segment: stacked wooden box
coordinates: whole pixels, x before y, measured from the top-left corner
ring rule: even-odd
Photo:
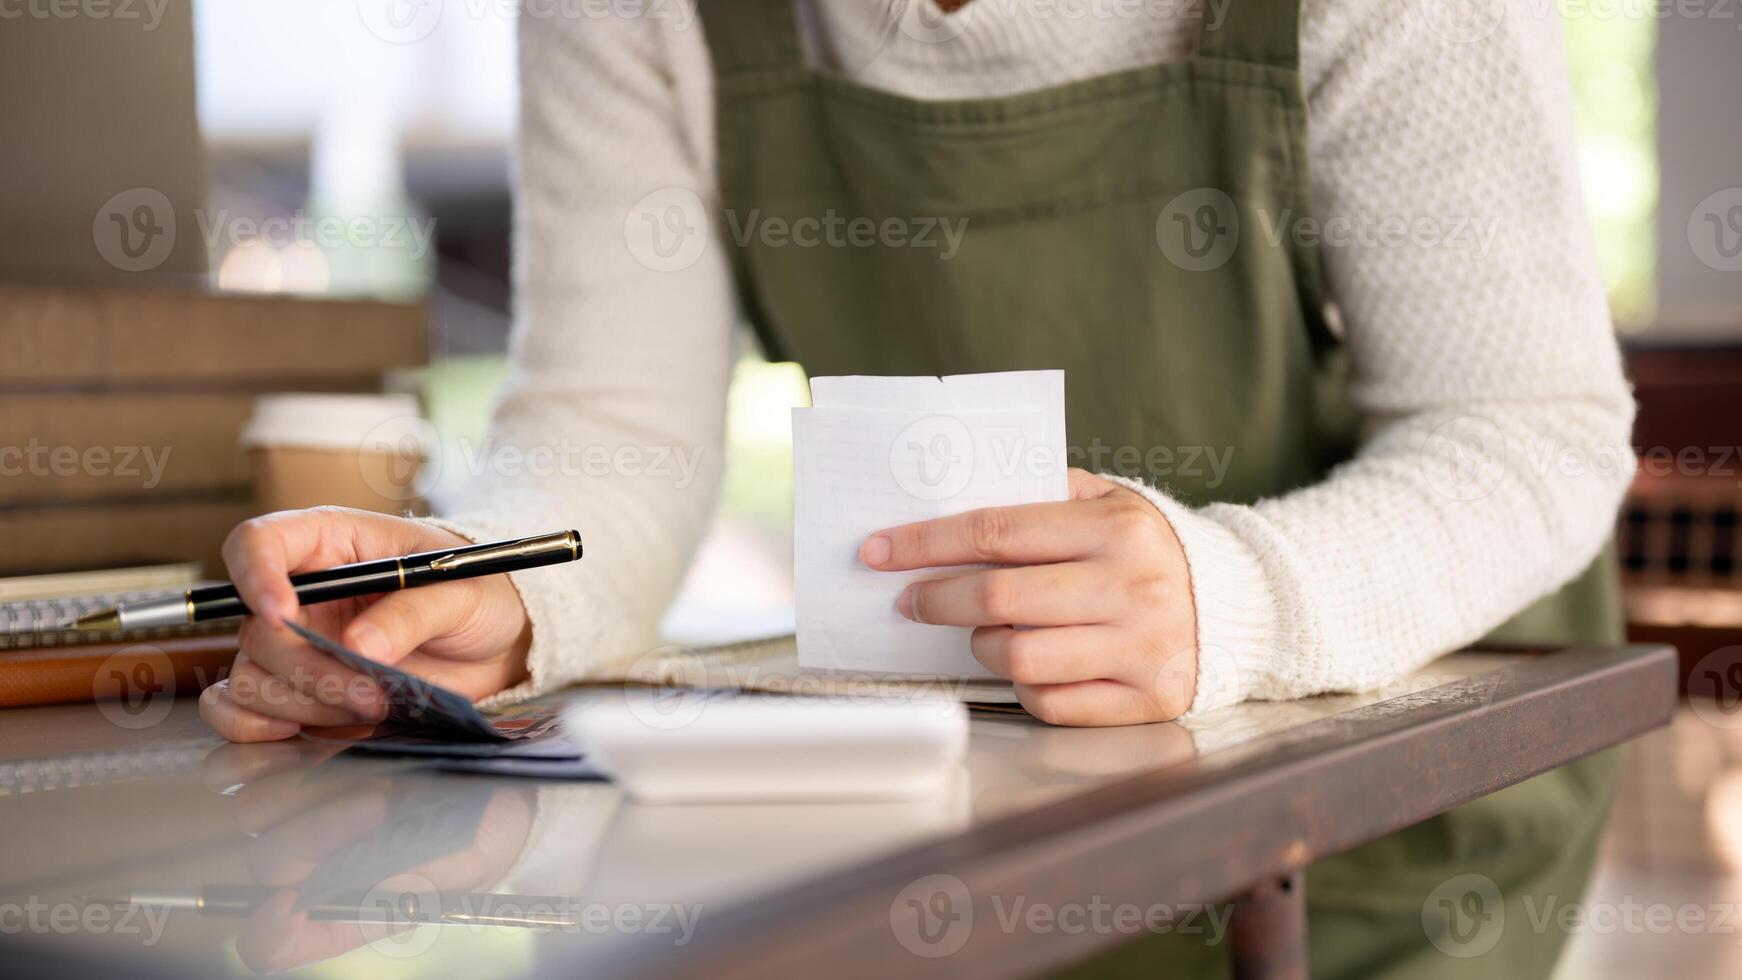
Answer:
[[[0,575],[178,560],[202,560],[209,574],[223,574],[219,548],[230,527],[253,513],[248,462],[237,440],[257,394],[270,391],[375,391],[389,370],[419,366],[426,360],[425,313],[420,305],[243,294],[0,285]]]

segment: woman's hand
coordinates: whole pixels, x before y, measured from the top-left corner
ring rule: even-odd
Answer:
[[[306,726],[329,726],[381,720],[387,712],[381,691],[373,682],[301,640],[280,621],[299,614],[311,628],[378,662],[391,664],[477,700],[524,680],[531,631],[523,605],[507,576],[493,575],[300,608],[288,578],[293,574],[344,564],[472,544],[449,531],[421,522],[343,508],[323,507],[276,513],[242,523],[230,535],[223,549],[231,578],[253,613],[241,626],[241,651],[228,678],[205,690],[200,701],[201,716],[230,741],[245,742],[287,739]]]
[[[1003,566],[915,583],[903,592],[896,605],[901,615],[920,623],[973,627],[972,653],[988,669],[1015,682],[1017,696],[1030,713],[1047,722],[1064,725],[1124,725],[1173,719],[1190,708],[1197,677],[1196,622],[1185,555],[1169,521],[1142,496],[1087,472],[1072,469],[1070,501],[984,509],[878,532],[861,545],[860,558],[870,568],[889,571],[978,564]]]

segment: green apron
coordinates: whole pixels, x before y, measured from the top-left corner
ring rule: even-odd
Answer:
[[[937,374],[1064,368],[1073,465],[1154,479],[1192,503],[1256,501],[1313,483],[1355,450],[1357,421],[1347,406],[1344,351],[1325,323],[1322,273],[1316,251],[1266,227],[1309,212],[1304,103],[1297,63],[1298,0],[1235,0],[1218,29],[1201,31],[1197,56],[1000,99],[921,101],[869,89],[806,65],[791,0],[703,0],[698,6],[715,67],[721,222],[742,304],[771,359],[800,361],[810,374]],[[1529,922],[1518,899],[1534,892],[1580,895],[1602,823],[1614,760],[1609,753],[1537,778],[1312,867],[1308,890],[1315,976],[1541,975],[1564,937],[1514,927],[1483,956],[1450,957],[1428,942],[1422,908],[1441,881],[1468,872],[1493,878],[1508,902],[1508,922]],[[1607,560],[1503,629],[1506,638],[1543,642],[1619,638],[1612,563]],[[1222,951],[1163,935],[1083,967],[1085,974],[1213,975]],[[1205,452],[1228,453],[1225,473],[1201,464]]]

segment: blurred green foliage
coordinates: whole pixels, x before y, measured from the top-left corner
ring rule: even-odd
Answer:
[[[792,497],[790,408],[808,404],[808,387],[803,373],[795,363],[768,363],[752,353],[738,363],[728,397],[727,462],[721,505],[723,515],[758,535],[768,537],[775,554],[786,554],[791,532]],[[422,389],[426,415],[442,441],[447,459],[460,459],[473,454],[461,448],[483,445],[496,393],[509,374],[506,356],[490,355],[438,359],[409,380]],[[436,485],[438,494],[454,492],[465,475],[462,467],[446,467]]]
[[[1577,131],[1577,149],[1583,187],[1615,321],[1622,330],[1639,330],[1649,326],[1655,301],[1656,219],[1658,178],[1656,144],[1657,99],[1653,67],[1657,31],[1653,5],[1603,0],[1559,0],[1563,17]]]

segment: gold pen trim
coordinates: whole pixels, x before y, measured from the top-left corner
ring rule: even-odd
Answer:
[[[395,559],[398,575],[399,589],[403,591],[406,587],[406,574],[402,558],[396,557]]]
[[[195,604],[191,597],[191,590],[185,590],[184,595],[186,606],[186,618],[188,623],[191,624],[195,621]]]
[[[502,544],[469,553],[448,554],[430,561],[429,566],[434,571],[449,571],[469,565],[506,558],[536,554],[557,547],[568,547],[572,557],[578,559],[580,546],[577,535],[570,531],[547,534]]]

